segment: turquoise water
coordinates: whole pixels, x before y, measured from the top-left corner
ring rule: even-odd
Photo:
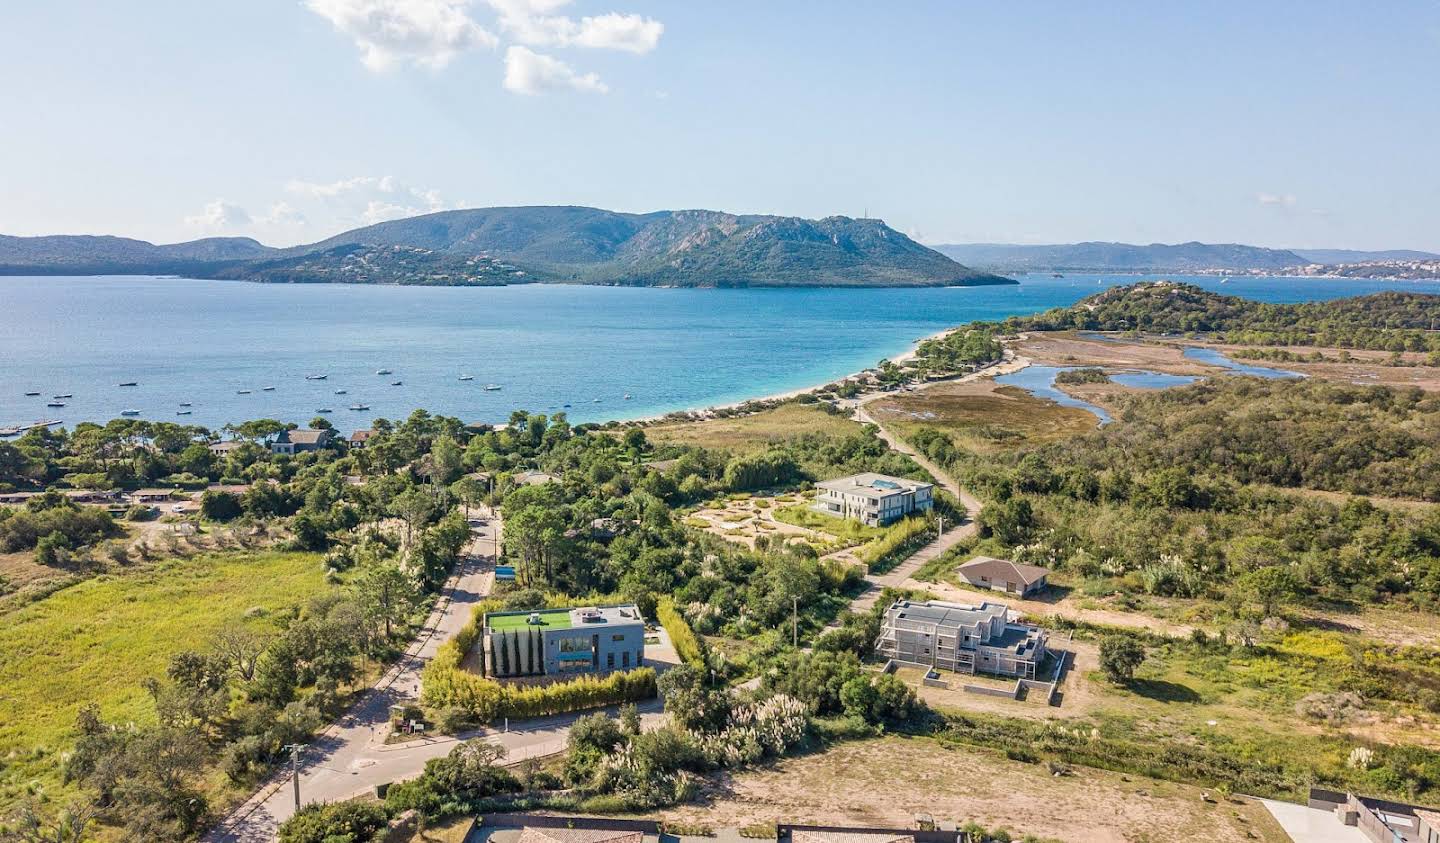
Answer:
[[[1215,349],[1191,346],[1185,348],[1183,353],[1185,357],[1204,363],[1225,368],[1240,374],[1270,379],[1288,379],[1305,377],[1301,373],[1269,367],[1243,363],[1232,359]]]
[[[1197,380],[1197,377],[1156,372],[1145,370],[1113,373],[1109,378],[1114,382],[1131,388],[1148,389],[1163,389],[1190,384]]]
[[[1110,423],[1113,419],[1104,409],[1091,403],[1074,397],[1055,386],[1055,376],[1063,371],[1067,371],[1079,367],[1059,367],[1032,365],[1019,371],[995,377],[996,383],[1019,387],[1038,397],[1048,399],[1060,405],[1085,409],[1094,414],[1101,425]]]
[[[370,287],[347,285],[270,285],[149,277],[0,277],[0,425],[47,419],[104,421],[133,408],[141,417],[213,426],[263,416],[304,423],[325,406],[341,431],[366,425],[374,417],[402,418],[419,406],[474,422],[503,421],[514,407],[542,413],[563,410],[576,422],[634,417],[718,404],[824,383],[908,350],[917,339],[950,326],[1066,305],[1107,286],[1141,281],[1141,276],[1026,276],[1018,286],[938,289],[817,289],[670,290],[541,285],[497,288]],[[1221,285],[1217,279],[1196,278],[1200,286],[1268,301],[1320,300],[1393,288],[1440,293],[1440,282],[1243,278]],[[45,408],[51,394],[71,393],[65,408]],[[190,416],[176,416],[182,402],[192,403]],[[370,406],[365,412],[345,409],[354,402]],[[328,374],[325,381],[307,381],[310,374]]]

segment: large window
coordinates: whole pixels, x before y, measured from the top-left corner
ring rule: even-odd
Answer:
[[[583,671],[591,669],[594,658],[594,651],[592,642],[590,638],[571,637],[559,638],[557,658],[560,672]]]

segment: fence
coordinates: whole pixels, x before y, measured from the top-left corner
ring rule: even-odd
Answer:
[[[599,830],[640,832],[647,834],[660,834],[662,830],[662,823],[654,820],[638,820],[614,818],[525,814],[494,813],[482,815],[477,824],[493,827],[578,828]]]
[[[793,843],[794,832],[821,834],[841,834],[884,835],[894,837],[910,837],[917,843],[973,843],[969,833],[957,830],[897,829],[886,829],[862,827],[828,826],[789,824],[777,824],[777,843]]]

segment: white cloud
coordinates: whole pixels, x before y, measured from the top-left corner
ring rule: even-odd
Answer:
[[[478,47],[492,48],[498,45],[498,39],[472,19],[467,12],[468,0],[305,0],[306,8],[330,21],[335,28],[352,38],[359,49],[365,66],[375,72],[388,70],[405,61],[433,68],[443,67],[461,52]]]
[[[361,220],[367,225],[371,225],[381,222],[409,217],[422,213],[419,209],[378,200],[370,200],[361,215]]]
[[[1298,201],[1296,196],[1289,194],[1278,194],[1263,192],[1256,194],[1256,201],[1263,206],[1273,207],[1292,208],[1296,206]]]
[[[664,30],[662,22],[632,14],[621,14],[612,12],[599,16],[582,18],[579,30],[572,41],[576,46],[619,50],[643,54],[655,49]]]
[[[534,52],[522,46],[511,46],[506,50],[504,87],[512,92],[529,95],[535,95],[550,90],[567,88],[585,92],[606,93],[610,90],[595,73],[579,74],[568,64],[552,57]]]
[[[330,182],[318,182],[295,179],[286,184],[286,191],[296,197],[318,202],[326,207],[328,214],[343,224],[361,223],[366,225],[388,220],[461,207],[456,203],[447,202],[438,190],[420,188],[402,183],[390,176],[358,176]]]
[[[522,44],[533,46],[567,47],[572,46],[618,50],[641,54],[654,50],[664,30],[664,23],[635,14],[608,13],[578,19],[550,14],[567,4],[569,0],[489,0],[490,5],[499,13],[499,26],[509,35]]]
[[[252,218],[244,208],[219,198],[206,204],[200,214],[184,217],[187,225],[214,230],[229,230],[247,226],[252,223]]]
[[[261,225],[283,227],[297,227],[306,225],[307,220],[304,214],[287,202],[282,200],[273,204],[267,214],[255,221]]]

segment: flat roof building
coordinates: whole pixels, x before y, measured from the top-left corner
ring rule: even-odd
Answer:
[[[634,603],[610,606],[487,613],[483,620],[482,642],[486,675],[498,677],[543,676],[583,673],[602,673],[639,667],[644,663],[644,620]]]
[[[843,518],[854,518],[872,526],[883,525],[912,513],[929,511],[933,504],[933,484],[926,482],[868,472],[816,483],[817,493],[814,509],[821,512]]]
[[[1010,622],[1006,605],[988,602],[973,605],[936,601],[897,600],[886,611],[876,651],[882,656],[897,662],[969,674],[984,673],[1023,678],[1034,678],[1047,653],[1047,632],[1033,625]]]

